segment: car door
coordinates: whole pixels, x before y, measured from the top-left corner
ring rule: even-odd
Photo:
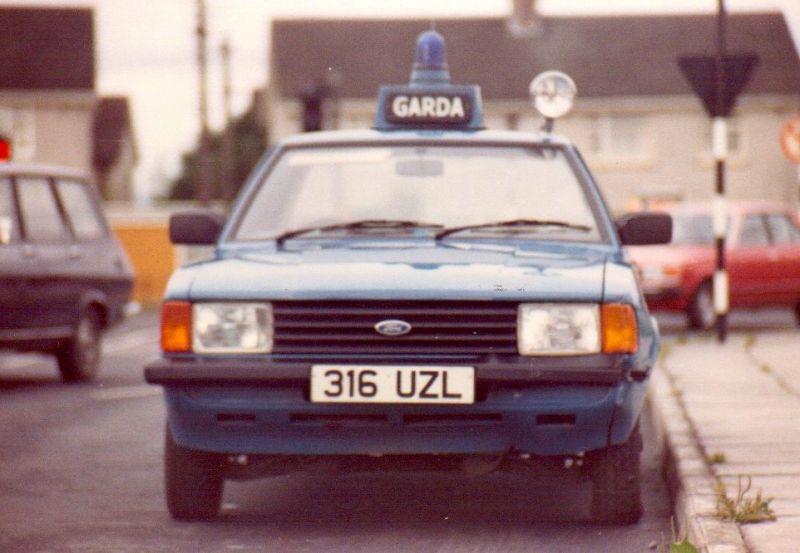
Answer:
[[[738,227],[738,232],[732,245],[726,253],[730,284],[730,297],[732,306],[760,305],[769,302],[776,293],[775,286],[780,277],[777,271],[777,255],[770,243],[764,216],[760,213],[748,213],[743,215]]]
[[[30,309],[27,315],[31,328],[48,338],[68,336],[72,334],[72,316],[70,303],[70,289],[66,269],[68,251],[72,238],[56,199],[51,179],[44,176],[19,176],[15,178],[17,198],[24,240],[24,254],[36,260],[38,268],[29,280]]]
[[[94,195],[85,182],[69,179],[57,179],[56,190],[74,239],[68,250],[68,260],[66,268],[76,305],[81,301],[89,298],[98,299],[113,309],[118,309],[126,302],[131,285],[130,269],[127,260],[112,235]]]
[[[773,250],[776,258],[776,272],[778,276],[776,280],[776,287],[780,293],[779,302],[784,303],[796,304],[800,298],[800,229],[787,213],[772,213],[767,216],[767,223]]]
[[[32,310],[30,288],[31,282],[40,268],[39,261],[23,240],[16,210],[16,201],[14,195],[12,176],[5,176],[0,179],[0,341],[14,341],[26,338],[24,329],[30,325]]]

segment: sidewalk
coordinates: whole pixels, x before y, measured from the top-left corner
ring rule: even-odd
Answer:
[[[719,344],[714,335],[692,334],[667,336],[651,388],[651,398],[654,414],[664,432],[668,479],[674,492],[676,523],[698,549],[710,553],[780,553],[800,551],[800,328],[776,329],[754,331],[733,330],[724,344]],[[729,498],[736,498],[738,489],[747,485],[749,477],[752,487],[743,498],[756,500],[758,491],[777,517],[776,521],[741,525],[722,521],[716,514],[719,482],[723,483]]]

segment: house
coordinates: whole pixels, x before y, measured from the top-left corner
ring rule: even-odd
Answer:
[[[93,125],[93,165],[96,182],[104,199],[114,201],[133,201],[133,172],[138,156],[132,125],[128,99],[120,96],[100,97],[95,107]]]
[[[677,65],[679,55],[713,55],[716,50],[716,17],[712,15],[666,15],[660,16],[568,17],[539,17],[536,25],[518,33],[506,18],[436,19],[435,27],[447,40],[447,59],[454,82],[481,85],[488,128],[538,130],[542,123],[531,107],[527,94],[529,81],[542,70],[557,69],[570,74],[578,86],[575,110],[555,127],[557,132],[571,137],[583,151],[613,210],[621,211],[650,199],[697,199],[710,197],[715,189],[709,118]],[[417,35],[432,26],[430,19],[382,20],[315,20],[281,19],[272,23],[270,77],[268,90],[270,135],[274,140],[303,129],[303,103],[310,90],[323,93],[322,128],[367,127],[373,125],[375,96],[380,83],[407,83]],[[800,109],[800,59],[784,19],[779,12],[729,14],[727,24],[727,51],[755,53],[760,59],[731,119],[727,187],[730,197],[750,198],[755,197],[798,203],[797,170],[782,157],[779,141],[780,128]]]
[[[117,98],[110,104],[98,100],[95,88],[95,39],[93,10],[86,8],[15,7],[0,7],[0,134],[0,138],[10,144],[10,157],[13,161],[55,164],[78,168],[97,175],[98,182],[105,188],[109,177],[116,183],[110,187],[115,198],[130,198],[130,173],[136,158],[127,147],[109,148],[107,141],[95,145],[95,137],[105,140],[105,133],[115,127],[114,133],[132,142],[131,126],[126,102],[124,110]],[[117,121],[111,121],[115,113],[122,117]]]

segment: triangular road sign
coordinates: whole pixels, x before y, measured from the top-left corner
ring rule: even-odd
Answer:
[[[701,99],[708,114],[713,117],[728,117],[733,110],[737,97],[744,89],[754,68],[758,62],[758,55],[750,53],[727,55],[723,59],[723,71],[724,79],[722,91],[722,103],[718,106],[717,95],[717,67],[716,58],[712,56],[681,56],[678,61],[680,68],[695,92]]]

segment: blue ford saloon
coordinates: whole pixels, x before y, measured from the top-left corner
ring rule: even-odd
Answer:
[[[572,143],[552,133],[553,119],[569,110],[576,87],[566,75],[548,71],[530,83],[534,102],[547,121],[540,133],[484,130],[479,86],[450,84],[442,37],[432,30],[419,36],[409,85],[380,87],[374,130],[313,132],[280,142],[255,169],[227,219],[203,209],[172,215],[170,230],[173,243],[216,245],[212,258],[180,268],[169,281],[162,308],[161,357],[145,368],[146,381],[164,386],[168,416],[165,441],[165,484],[168,509],[176,520],[208,519],[219,512],[225,479],[247,479],[330,466],[356,470],[418,467],[423,470],[484,466],[488,470],[554,463],[577,470],[592,482],[592,514],[600,522],[633,523],[641,516],[639,459],[642,442],[639,423],[646,387],[659,347],[659,338],[622,245],[669,242],[672,221],[664,214],[635,214],[613,221],[592,176]]]

